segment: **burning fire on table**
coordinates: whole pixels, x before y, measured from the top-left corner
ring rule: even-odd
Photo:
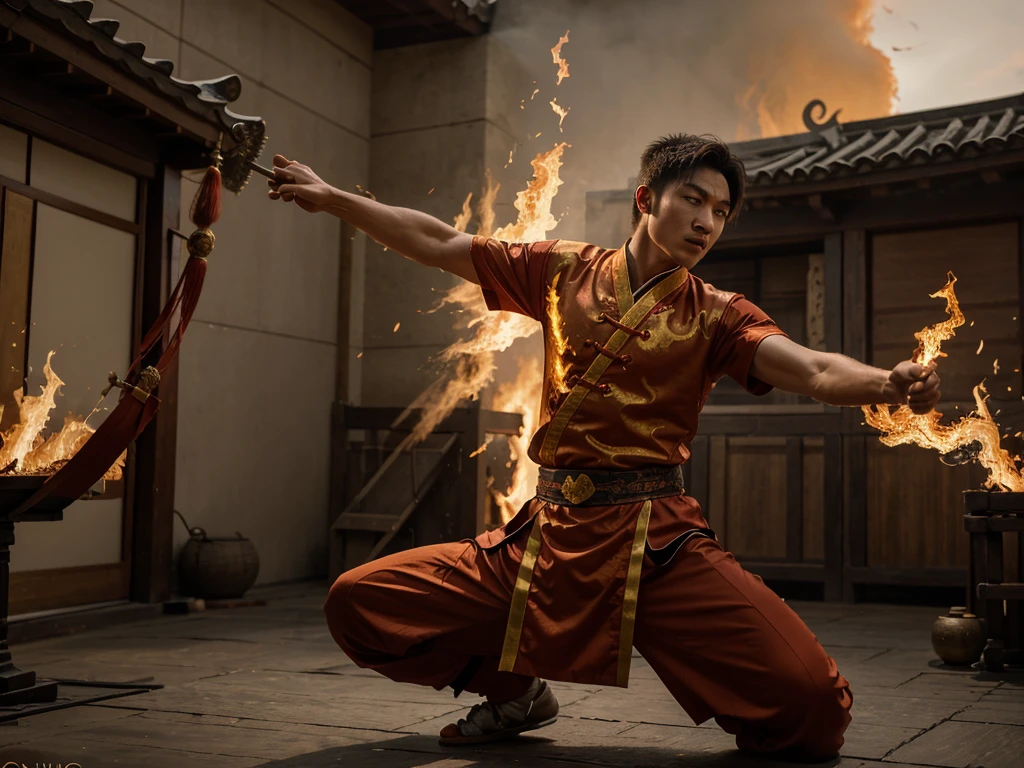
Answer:
[[[19,412],[19,421],[0,434],[0,475],[52,475],[73,457],[96,430],[86,422],[98,411],[98,406],[84,418],[67,415],[61,429],[44,438],[43,434],[56,403],[56,398],[64,383],[51,368],[54,351],[50,351],[43,369],[46,382],[38,396],[25,395],[22,388],[13,393]],[[123,452],[102,478],[106,481],[116,481],[121,479],[127,452]],[[0,404],[0,418],[4,407]]]

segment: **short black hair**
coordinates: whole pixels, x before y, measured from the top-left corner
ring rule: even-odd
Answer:
[[[659,138],[650,144],[642,154],[637,186],[646,185],[658,196],[670,182],[686,179],[696,168],[706,167],[719,171],[726,179],[730,193],[729,220],[733,219],[742,206],[745,186],[745,170],[742,162],[723,141],[712,135],[675,134]],[[633,203],[632,226],[636,227],[642,216],[634,198]]]

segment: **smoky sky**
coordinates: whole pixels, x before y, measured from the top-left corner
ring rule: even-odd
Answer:
[[[491,28],[492,38],[508,49],[541,90],[532,102],[524,92],[528,136],[509,169],[493,169],[503,186],[502,196],[524,185],[529,176],[528,160],[561,139],[569,142],[561,175],[564,182],[552,210],[563,219],[550,236],[585,241],[584,216],[586,191],[625,188],[635,176],[642,148],[657,137],[673,133],[712,133],[727,141],[801,131],[800,110],[811,98],[822,98],[831,110],[843,108],[840,119],[862,119],[890,113],[896,84],[887,58],[869,45],[871,0],[718,0],[499,0]],[[562,54],[569,63],[570,77],[556,86],[556,69],[550,50],[567,30],[571,30]],[[552,98],[571,110],[560,135],[557,118],[549,104]],[[600,243],[613,248],[621,243]]]

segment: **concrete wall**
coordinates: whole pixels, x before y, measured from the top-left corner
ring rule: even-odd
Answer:
[[[263,181],[257,177],[240,197],[227,196],[201,302],[182,351],[180,360],[176,505],[192,524],[204,527],[210,535],[233,535],[236,530],[253,539],[261,558],[260,584],[322,575],[325,571],[330,403],[334,399],[341,222],[327,215],[310,216],[293,206],[267,201]],[[344,190],[368,182],[373,31],[329,0],[97,0],[94,16],[120,19],[120,38],[147,42],[147,55],[175,60],[177,77],[202,80],[236,72],[243,80],[242,97],[231,110],[264,117],[268,126],[267,162],[276,151],[309,164],[324,178]],[[187,210],[197,184],[185,180],[182,191],[182,229],[188,228]],[[175,524],[175,552],[186,539],[183,527]],[[352,285],[353,295],[361,299],[362,286]],[[357,253],[356,275],[361,275],[361,253]]]
[[[488,168],[502,186],[498,197],[496,227],[515,218],[511,202],[532,174],[524,153],[517,152],[517,160],[506,169],[510,152],[523,142],[523,119],[519,101],[530,94],[531,80],[501,43],[487,36],[376,52],[374,60],[370,188],[381,202],[419,209],[451,223],[469,192],[474,192],[474,207],[484,185]],[[405,406],[438,375],[430,358],[458,337],[457,316],[446,310],[427,314],[439,297],[461,279],[421,266],[370,242],[367,248],[365,287],[368,300],[364,316],[363,404]]]

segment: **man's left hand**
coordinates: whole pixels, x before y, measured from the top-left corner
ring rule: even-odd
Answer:
[[[940,399],[940,380],[932,364],[926,367],[909,360],[900,363],[891,371],[883,393],[887,403],[895,405],[908,405],[914,414],[925,414],[931,411]]]

